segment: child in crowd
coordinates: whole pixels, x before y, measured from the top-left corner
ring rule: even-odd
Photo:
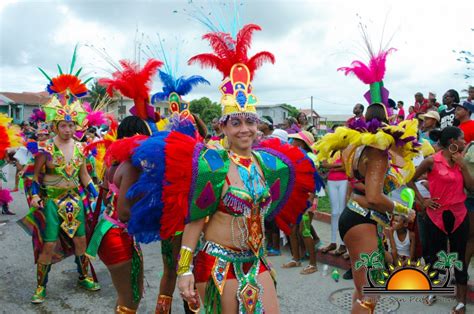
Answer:
[[[405,261],[414,257],[415,255],[415,245],[416,247],[415,233],[408,230],[408,226],[409,222],[407,217],[399,215],[395,215],[392,222],[392,226],[385,229],[385,236],[387,240],[388,247],[388,251],[386,254],[386,261],[392,264],[398,260]]]

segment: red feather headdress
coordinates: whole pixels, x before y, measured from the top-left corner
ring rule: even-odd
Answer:
[[[113,96],[113,91],[116,90],[120,92],[123,96],[133,99],[135,106],[130,111],[132,114],[137,116],[144,120],[155,118],[153,107],[149,105],[149,94],[151,87],[152,78],[156,73],[159,67],[163,66],[163,62],[155,59],[149,59],[141,70],[139,65],[133,62],[126,60],[118,61],[122,67],[122,70],[113,73],[111,78],[105,78],[99,79],[99,84],[103,85],[107,87],[107,93],[111,96]]]
[[[212,32],[204,35],[203,38],[209,41],[214,53],[205,53],[197,55],[188,60],[188,64],[198,63],[203,67],[215,68],[222,73],[224,78],[229,76],[233,65],[239,63],[245,64],[250,72],[252,80],[256,70],[266,62],[274,63],[275,59],[272,53],[265,51],[260,52],[249,58],[247,52],[251,45],[253,31],[261,31],[260,25],[252,24],[247,24],[238,32],[236,40],[230,34],[222,32]]]

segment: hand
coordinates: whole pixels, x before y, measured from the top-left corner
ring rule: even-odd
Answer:
[[[31,202],[31,206],[37,209],[38,208],[42,208],[43,206],[43,202],[41,198],[37,195],[34,195],[32,198]]]
[[[384,234],[386,238],[391,238],[389,237],[393,236],[393,227],[389,226],[387,227],[385,227],[384,230]]]
[[[186,275],[178,276],[178,288],[180,292],[181,297],[189,303],[194,303],[199,300],[199,298],[194,288],[194,282],[195,284],[194,276],[192,273],[188,275]]]
[[[423,200],[423,206],[426,210],[426,208],[430,208],[435,210],[439,208],[441,205],[437,202],[435,202],[439,200],[439,198],[428,198]]]

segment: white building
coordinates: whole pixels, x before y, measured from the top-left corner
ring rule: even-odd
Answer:
[[[278,125],[283,123],[286,118],[288,118],[289,114],[289,110],[288,109],[285,105],[281,104],[276,104],[278,105],[258,105],[257,108],[257,112],[259,116],[268,116],[272,118],[273,120],[274,125]]]

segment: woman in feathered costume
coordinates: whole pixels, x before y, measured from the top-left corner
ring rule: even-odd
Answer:
[[[270,266],[266,259],[263,221],[266,217],[275,219],[281,229],[289,233],[289,227],[305,209],[309,193],[314,191],[316,178],[314,165],[302,151],[289,145],[283,145],[276,139],[262,142],[260,149],[253,149],[252,144],[256,137],[258,117],[256,110],[257,99],[251,92],[251,71],[245,63],[248,59],[222,60],[222,64],[236,63],[222,68],[226,77],[221,86],[223,113],[221,124],[229,142],[230,150],[218,150],[209,148],[194,138],[179,132],[161,132],[144,142],[136,150],[133,158],[134,164],[143,166],[143,172],[138,181],[129,192],[128,197],[141,197],[132,209],[129,231],[135,235],[138,241],[147,242],[169,238],[184,228],[177,270],[180,293],[194,308],[198,308],[200,295],[206,313],[248,313],[279,312],[279,307]],[[198,249],[198,237],[204,231],[204,241]],[[229,34],[214,34],[218,37],[229,38]],[[243,43],[234,41],[235,46],[242,47]],[[246,50],[249,44],[246,40]],[[199,294],[195,290],[195,283]]]
[[[106,145],[105,163],[107,167],[101,189],[101,195],[104,195],[103,202],[106,207],[94,230],[86,253],[93,258],[98,255],[110,272],[114,286],[117,292],[116,313],[136,313],[143,291],[143,262],[140,248],[133,238],[127,231],[127,225],[130,215],[130,209],[135,200],[126,198],[127,191],[138,178],[140,174],[140,167],[132,166],[131,157],[136,147],[143,141],[152,134],[152,129],[156,129],[153,109],[149,104],[149,93],[152,78],[163,62],[150,58],[142,68],[137,64],[124,60],[119,61],[123,69],[113,73],[111,79],[100,79],[99,84],[105,85],[111,97],[116,89],[124,96],[132,98],[136,105],[131,111],[135,115],[126,117],[120,124],[116,133],[112,128],[112,134],[103,140],[90,146]]]
[[[372,262],[383,267],[384,254],[378,226],[388,226],[392,214],[406,215],[413,219],[415,211],[402,204],[391,200],[387,195],[391,191],[408,182],[414,173],[414,165],[412,160],[418,153],[419,146],[416,141],[417,129],[417,122],[413,120],[405,121],[396,126],[389,126],[386,104],[388,92],[383,86],[382,80],[385,72],[385,58],[392,49],[373,52],[365,32],[363,30],[371,59],[368,66],[360,61],[354,61],[351,67],[341,68],[346,74],[353,73],[366,84],[370,84],[370,90],[365,96],[371,105],[367,109],[364,122],[359,121],[348,127],[338,127],[334,133],[328,134],[315,144],[314,148],[318,153],[318,160],[327,160],[340,150],[347,175],[353,179],[352,193],[346,207],[339,218],[339,232],[350,254],[355,287],[352,309],[352,313],[373,313],[376,305],[376,299],[366,296],[363,291],[363,287],[368,285],[372,286],[375,281],[373,272],[361,268],[362,262],[358,260],[362,254],[370,255]]]

